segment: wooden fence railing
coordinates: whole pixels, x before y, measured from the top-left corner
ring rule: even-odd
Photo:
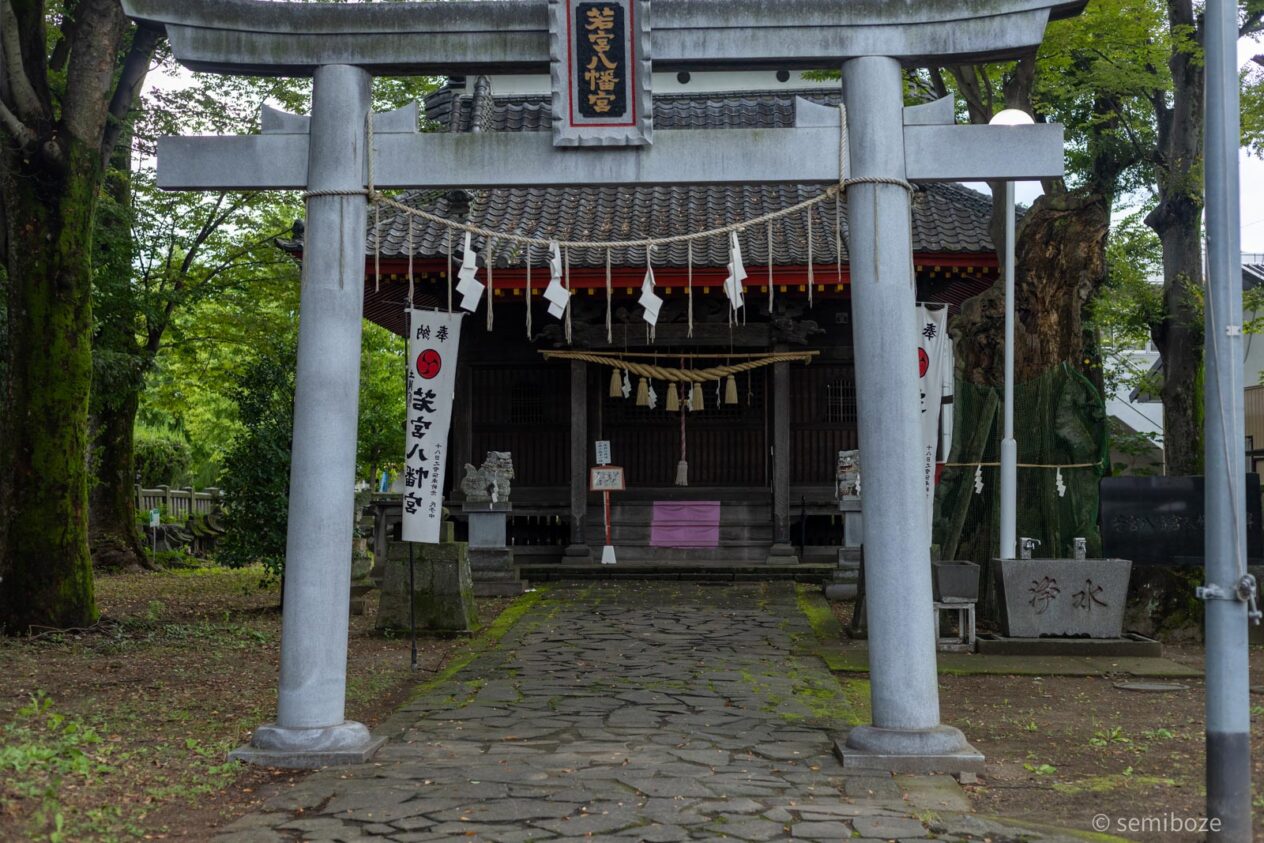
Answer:
[[[195,491],[191,486],[182,489],[163,486],[151,489],[146,489],[136,486],[137,510],[145,513],[157,507],[165,510],[164,521],[183,521],[191,514],[209,514],[220,509],[223,493],[216,487],[210,487],[201,491]]]

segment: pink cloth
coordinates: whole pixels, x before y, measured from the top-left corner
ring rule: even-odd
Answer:
[[[656,547],[693,548],[710,548],[719,546],[720,501],[698,501],[678,502],[656,501],[653,505],[653,513],[650,545]]]

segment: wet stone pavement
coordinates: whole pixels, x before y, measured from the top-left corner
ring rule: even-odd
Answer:
[[[812,632],[791,584],[625,583],[552,588],[491,650],[399,710],[376,731],[391,738],[371,764],[322,770],[268,798],[262,810],[228,825],[217,841],[258,841],[619,840],[658,841],[727,839],[888,840],[1065,840],[965,814],[969,805],[954,780],[945,776],[895,777],[845,771],[831,750],[857,707],[810,649]]]

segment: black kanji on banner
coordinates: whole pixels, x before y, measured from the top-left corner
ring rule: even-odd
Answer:
[[[630,69],[625,47],[627,39],[625,9],[618,3],[583,2],[575,4],[571,35],[574,39],[575,65],[572,69],[577,81],[577,106],[582,117],[616,119],[630,116],[628,98]]]

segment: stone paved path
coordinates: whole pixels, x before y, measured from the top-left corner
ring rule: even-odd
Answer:
[[[803,839],[964,840],[1062,839],[963,814],[969,804],[948,777],[894,777],[845,772],[831,750],[854,708],[822,663],[803,649],[812,634],[790,584],[706,585],[682,583],[622,583],[552,590],[494,647],[452,678],[403,707],[378,732],[392,737],[371,765],[323,770],[266,801],[264,810],[235,822],[218,839],[224,843],[303,840],[484,841],[573,840]]]

